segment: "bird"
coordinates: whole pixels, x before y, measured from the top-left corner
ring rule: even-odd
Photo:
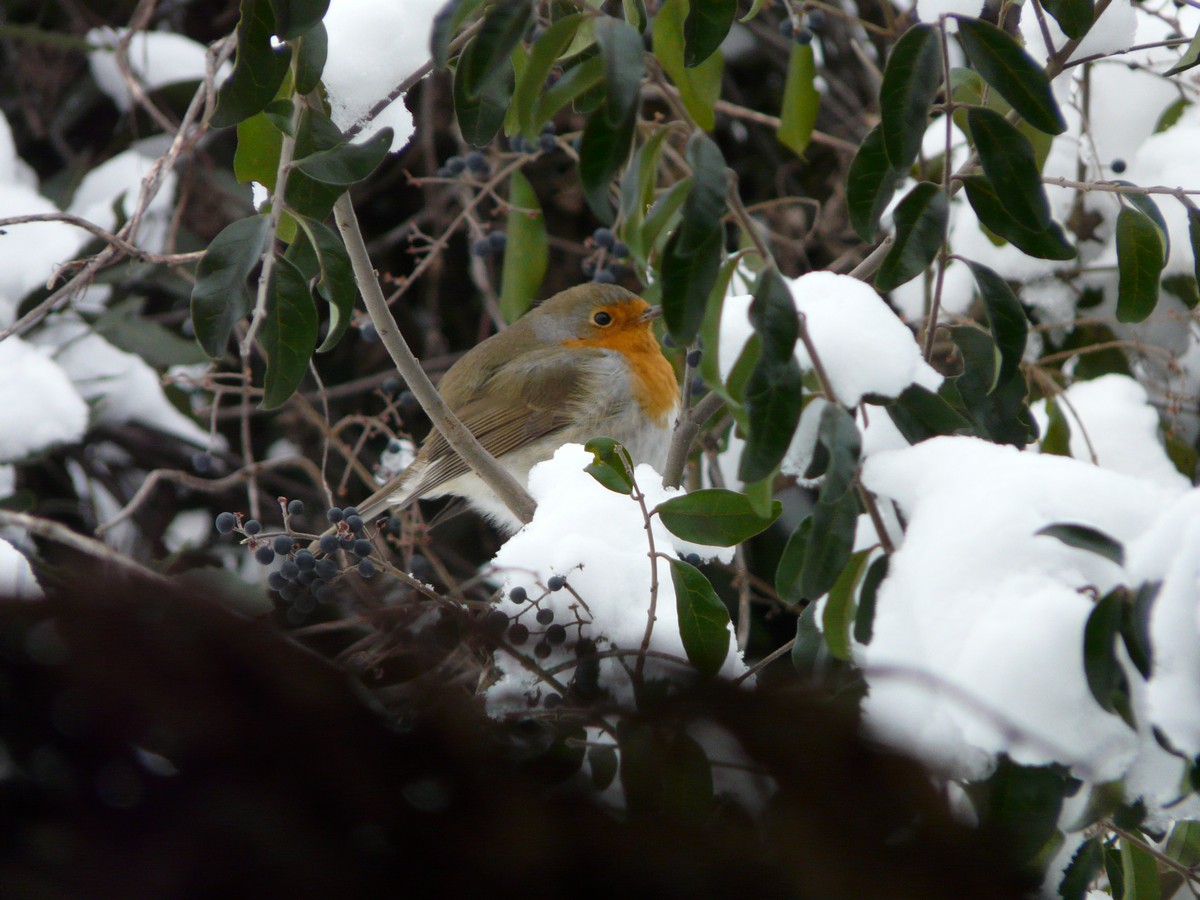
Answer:
[[[565,443],[585,443],[594,437],[610,437],[624,445],[634,464],[647,463],[660,470],[664,467],[680,396],[674,369],[663,353],[651,325],[662,310],[618,285],[590,283],[566,289],[541,303],[504,330],[484,340],[458,360],[442,377],[437,389],[449,407],[489,453],[524,486],[533,465],[549,459]],[[365,521],[389,507],[402,508],[420,498],[459,496],[507,535],[517,531],[523,524],[435,430],[430,433],[411,465],[386,487],[358,507]]]

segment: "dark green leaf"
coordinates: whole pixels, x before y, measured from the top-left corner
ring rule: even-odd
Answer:
[[[867,567],[870,550],[862,550],[852,555],[830,590],[823,612],[822,625],[827,645],[833,657],[848,662],[852,660],[851,639],[851,629],[855,620],[855,590]]]
[[[905,439],[914,444],[938,435],[964,434],[972,431],[972,423],[958,412],[942,396],[914,383],[906,388],[900,396],[886,406],[889,415]]]
[[[815,86],[816,69],[813,45],[793,43],[790,55],[777,136],[778,140],[798,155],[802,155],[809,144],[819,111],[820,95]]]
[[[1166,222],[1153,198],[1149,195],[1134,191],[1121,194],[1121,200],[1138,210],[1148,217],[1156,226],[1163,244],[1164,263],[1170,256],[1170,246],[1169,233]],[[1117,181],[1116,184],[1136,188],[1137,186],[1127,181]]]
[[[262,113],[281,134],[285,134],[295,137],[296,133],[297,123],[293,121],[293,117],[297,110],[291,100],[282,99],[273,101],[265,107]],[[245,121],[247,122],[254,121],[257,116]],[[239,126],[239,142],[241,133]],[[240,127],[246,123],[239,123]]]
[[[266,187],[269,191],[273,191],[277,175],[283,136],[265,113],[258,113],[237,123],[237,143],[233,163],[235,176],[240,183],[258,182]]]
[[[1014,38],[1001,29],[983,20],[958,17],[958,35],[963,48],[972,64],[989,84],[1031,125],[1051,135],[1062,134],[1066,129],[1066,125],[1055,99],[1044,71],[1021,47]]]
[[[224,354],[233,326],[248,313],[252,302],[246,280],[261,258],[269,224],[265,217],[256,215],[232,223],[220,232],[206,250],[196,270],[196,282],[192,292],[191,315],[197,339],[209,357],[218,358]]]
[[[1165,263],[1164,248],[1161,235],[1155,223],[1144,213],[1129,206],[1123,206],[1118,215],[1116,229],[1116,240],[1119,275],[1118,285],[1117,320],[1123,323],[1143,322],[1154,310],[1159,297],[1159,278]]]
[[[1130,689],[1125,672],[1116,654],[1115,640],[1120,628],[1122,616],[1122,597],[1120,591],[1113,591],[1098,601],[1088,617],[1084,633],[1084,667],[1089,689],[1098,704],[1106,711],[1119,714],[1134,728],[1131,718],[1127,714]]]
[[[724,158],[714,141],[705,134],[696,133],[689,140],[686,151],[686,157],[692,168],[692,186],[684,205],[684,213],[680,228],[680,252],[686,256],[693,253],[708,242],[713,232],[721,230],[721,219],[724,213],[727,178]]]
[[[644,224],[641,231],[641,241],[644,253],[649,256],[663,231],[678,214],[691,189],[692,178],[686,177],[670,187],[657,198],[646,215]]]
[[[775,584],[777,594],[784,603],[793,604],[802,599],[796,590],[804,567],[804,562],[813,524],[812,515],[801,521],[786,543],[776,569]],[[814,623],[814,630],[819,634]]]
[[[518,82],[513,95],[513,104],[516,109],[522,133],[529,140],[535,139],[539,128],[544,123],[536,116],[540,96],[546,86],[546,80],[559,58],[571,43],[583,18],[579,13],[560,18],[543,32],[531,48],[528,63]]]
[[[320,81],[327,58],[328,46],[328,34],[323,22],[318,22],[301,40],[297,65],[295,90],[297,94],[305,95],[316,89]]]
[[[511,66],[510,55],[521,39],[532,17],[532,6],[529,0],[501,0],[485,7],[482,26],[461,55],[455,75],[456,86],[460,80],[464,91],[468,96],[478,96],[484,92],[489,81],[501,74],[502,70]]]
[[[275,16],[275,34],[282,40],[291,40],[305,34],[316,26],[321,24],[329,6],[329,0],[272,0]]]
[[[796,635],[791,654],[791,662],[798,674],[805,678],[810,678],[821,675],[828,665],[830,658],[829,651],[823,636],[816,624],[815,615],[816,604],[809,603],[797,618]]]
[[[1200,863],[1200,821],[1193,819],[1188,819],[1175,822],[1167,839],[1164,852],[1168,857],[1185,866],[1193,867]]]
[[[1018,372],[1025,348],[1028,332],[1028,322],[1023,309],[1005,280],[993,270],[981,264],[966,260],[974,276],[980,296],[984,304],[990,330],[1001,356],[997,383],[1003,383]]]
[[[1161,282],[1162,289],[1179,300],[1189,309],[1194,309],[1200,306],[1200,288],[1194,275],[1181,273],[1164,277]]]
[[[690,68],[696,67],[716,52],[728,33],[737,10],[737,0],[695,0],[691,4],[683,29],[685,48],[684,61],[686,66]]]
[[[820,491],[821,502],[831,503],[841,498],[853,485],[857,474],[861,448],[861,438],[853,416],[848,412],[835,404],[829,403],[822,409],[816,445],[823,449],[829,463],[824,470],[825,478]]]
[[[704,675],[715,675],[721,668],[728,654],[730,641],[729,627],[730,621],[728,610],[713,590],[706,577],[695,567],[681,560],[670,559],[673,585],[675,590],[681,639],[690,662]]]
[[[1124,550],[1122,544],[1106,534],[1092,527],[1075,523],[1054,523],[1038,530],[1035,534],[1053,537],[1072,547],[1089,551],[1110,560],[1120,566],[1124,566]]]
[[[1189,239],[1193,256],[1193,264],[1194,274],[1198,284],[1200,284],[1200,210],[1191,205],[1186,205],[1186,209],[1188,220]]]
[[[324,184],[311,178],[302,171],[293,169],[288,178],[286,190],[287,209],[321,222],[329,215],[333,204],[344,190],[341,186]],[[303,159],[319,152],[331,150],[345,143],[345,138],[333,122],[323,113],[306,106],[302,111],[296,137],[295,159]]]
[[[291,57],[291,49],[287,46],[272,47],[271,39],[275,28],[274,14],[270,0],[241,0],[239,21],[236,29],[237,49],[232,73],[221,85],[217,93],[217,104],[210,121],[213,128],[224,128],[235,124],[259,112],[273,100],[288,70]]]
[[[876,288],[882,292],[893,290],[923,272],[933,261],[945,237],[949,207],[945,193],[941,187],[930,182],[920,182],[912,188],[896,207],[893,214],[896,229],[894,242],[881,264],[876,277]]]
[[[768,518],[758,516],[746,495],[723,489],[702,489],[672,498],[658,505],[655,510],[669,530],[678,537],[694,543],[713,546],[734,546],[763,531],[775,521],[782,512],[782,503],[773,500],[771,514]]]
[[[593,454],[593,461],[584,468],[597,481],[606,488],[617,493],[630,495],[633,485],[633,476],[628,454],[616,440],[607,437],[590,439],[585,445],[585,450]]]
[[[688,15],[688,0],[666,0],[654,18],[652,30],[652,44],[654,55],[679,91],[683,104],[698,126],[706,131],[711,131],[715,124],[714,105],[720,94],[720,82],[724,67],[723,55],[716,51],[694,68],[685,65],[684,22]]]
[[[873,623],[875,615],[878,589],[887,574],[890,557],[885,554],[875,559],[868,568],[859,597],[859,602],[854,624],[854,640],[863,645],[869,645],[873,636]]]
[[[1130,658],[1143,677],[1148,679],[1151,675],[1153,666],[1153,650],[1150,631],[1150,617],[1152,608],[1161,587],[1161,582],[1148,582],[1141,585],[1123,605],[1120,631]]]
[[[670,131],[669,127],[661,127],[641,146],[622,178],[621,189],[620,217],[622,222],[622,237],[630,247],[631,255],[644,262],[647,256],[642,237],[642,227],[646,214],[654,200],[658,158],[663,143]]]
[[[1120,850],[1123,873],[1123,895],[1126,900],[1161,900],[1162,896],[1157,862],[1148,850],[1123,837],[1120,842]]]
[[[595,31],[603,62],[605,92],[602,104],[589,118],[585,127],[580,149],[579,173],[589,205],[601,221],[613,222],[613,211],[609,196],[610,182],[628,159],[637,118],[640,84],[644,68],[642,40],[640,33],[625,22],[609,17],[603,17],[596,23]]]
[[[968,788],[978,812],[980,838],[986,845],[1004,849],[1015,863],[1028,866],[1049,842],[1053,841],[1068,782],[1059,766],[1038,767],[1018,765],[1003,755],[999,758],[996,772],[985,782],[974,784]]]
[[[881,133],[891,167],[898,171],[906,171],[916,158],[926,128],[930,106],[937,94],[941,78],[941,65],[938,32],[931,24],[918,24],[906,31],[893,48],[886,65],[879,93]]]
[[[114,305],[105,311],[95,323],[94,331],[120,349],[138,356],[155,369],[165,369],[173,365],[190,365],[208,362],[209,355],[197,345],[196,341],[182,337],[177,332],[144,315],[142,311],[143,301],[132,299]]]
[[[501,282],[500,309],[507,322],[513,322],[528,310],[539,291],[548,266],[549,252],[544,216],[535,191],[518,169],[511,174],[509,188],[509,208],[506,227],[507,242],[505,248]]]
[[[611,123],[615,124],[626,120],[630,114],[636,112],[640,96],[640,85],[644,67],[642,36],[636,29],[622,20],[610,17],[602,17],[596,22],[595,33],[604,63],[604,77],[606,88],[605,102],[602,108]]]
[[[597,88],[602,83],[604,72],[604,62],[600,56],[593,55],[568,68],[560,79],[542,93],[537,105],[536,118],[538,122],[548,121],[562,108]]]
[[[884,145],[881,127],[877,126],[867,134],[859,148],[848,170],[846,189],[846,202],[851,224],[860,238],[865,241],[872,241],[877,233],[882,215],[895,193],[897,186],[903,179],[903,174],[892,168]]]
[[[1074,259],[1077,254],[1058,224],[1052,221],[1046,229],[1034,230],[1012,217],[1004,207],[993,186],[985,176],[965,176],[962,180],[969,201],[981,224],[998,237],[1008,241],[1028,255],[1043,259],[1060,260]]]
[[[449,46],[455,34],[465,18],[482,5],[485,0],[449,0],[434,17],[431,34],[431,59],[437,69],[444,69],[449,62]]]
[[[1043,7],[1056,21],[1066,36],[1073,39],[1082,38],[1091,27],[1094,16],[1093,0],[1044,0]]]
[[[271,295],[261,332],[262,343],[267,360],[263,397],[259,408],[273,409],[285,403],[302,381],[317,343],[318,320],[307,279],[286,258],[276,257]]]
[[[1197,32],[1187,47],[1179,62],[1165,73],[1167,77],[1178,74],[1194,67],[1200,63],[1200,32]]]
[[[329,306],[329,326],[327,336],[316,352],[327,352],[335,346],[349,326],[358,290],[347,252],[338,234],[320,222],[300,217],[301,234],[285,254],[306,279],[318,278],[318,291]]]
[[[362,143],[346,143],[331,149],[314,153],[294,162],[293,167],[320,183],[343,187],[347,187],[365,179],[374,171],[386,155],[392,144],[393,131],[390,127],[386,127]]]
[[[454,108],[460,131],[465,141],[475,147],[485,146],[495,137],[503,122],[511,103],[515,76],[511,63],[506,61],[496,73],[478,85],[478,92],[469,91],[467,82],[459,76],[475,45],[472,41],[463,52],[453,83]]]
[[[1020,131],[996,111],[982,107],[969,109],[967,122],[984,171],[1004,207],[1014,220],[1027,223],[1036,231],[1046,230],[1051,224],[1050,209],[1031,144]]]
[[[644,32],[648,23],[648,15],[645,3],[645,0],[623,0],[623,10],[626,21],[638,29],[639,32]]]
[[[949,396],[956,394],[960,403],[959,410],[971,420],[976,434],[995,442],[1023,446],[1037,439],[1038,429],[1027,404],[1028,388],[1024,378],[1018,372],[1003,382],[998,379],[1000,356],[994,342],[988,333],[972,326],[955,326],[950,328],[951,336],[963,359],[963,373],[949,380],[943,390]]]
[[[847,492],[831,503],[821,501],[814,506],[812,529],[805,552],[804,567],[795,590],[801,598],[815,599],[831,590],[839,576],[848,564],[852,553],[859,511],[858,501],[855,492]]]
[[[663,320],[674,340],[683,345],[690,343],[700,329],[709,297],[721,264],[722,234],[716,230],[712,232],[706,245],[702,245],[692,254],[683,254],[678,250],[682,240],[680,228],[669,240],[663,252],[660,268],[662,291]]]
[[[1070,444],[1070,426],[1059,404],[1052,395],[1045,399],[1048,422],[1046,432],[1041,442],[1040,449],[1043,454],[1071,457]]]

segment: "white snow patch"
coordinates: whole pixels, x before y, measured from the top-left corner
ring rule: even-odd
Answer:
[[[0,461],[13,461],[22,459],[56,444],[74,442],[82,438],[88,423],[88,408],[61,367],[29,343],[13,335],[0,343]]]

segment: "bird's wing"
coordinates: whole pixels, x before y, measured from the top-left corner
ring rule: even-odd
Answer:
[[[498,458],[519,447],[560,430],[571,423],[574,403],[584,392],[588,358],[602,352],[579,348],[564,349],[550,353],[531,354],[511,361],[486,382],[476,396],[454,412],[491,455]],[[430,462],[420,482],[412,487],[410,496],[419,496],[468,471],[469,467],[455,454],[441,434],[435,430],[427,438],[420,455]]]

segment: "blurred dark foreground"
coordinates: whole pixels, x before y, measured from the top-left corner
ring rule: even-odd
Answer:
[[[465,696],[431,687],[403,717],[385,713],[350,676],[262,622],[238,617],[215,599],[107,577],[96,577],[37,602],[0,602],[0,898],[392,897],[537,896],[812,898],[816,900],[985,900],[1020,897],[1022,885],[977,834],[952,822],[924,770],[861,739],[852,721],[796,691],[750,691],[711,686],[662,702],[651,715],[629,720],[640,739],[639,784],[624,784],[640,800],[619,816],[546,762],[517,746]],[[676,779],[670,737],[695,719],[721,723],[778,785],[778,793],[758,818],[728,803],[704,809],[668,796]]]

